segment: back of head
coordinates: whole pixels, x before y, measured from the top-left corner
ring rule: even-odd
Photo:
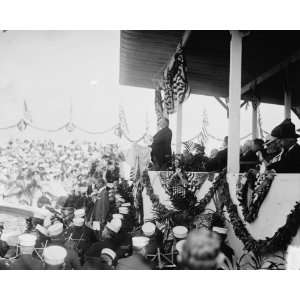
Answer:
[[[218,261],[220,253],[220,240],[216,234],[204,228],[198,230],[194,230],[190,232],[184,244],[183,243],[182,251],[179,255],[178,260],[182,267],[186,269],[203,270],[212,270],[218,268]]]

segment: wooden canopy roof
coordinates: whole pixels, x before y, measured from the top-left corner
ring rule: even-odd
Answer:
[[[251,100],[258,96],[261,102],[277,104],[284,104],[284,88],[287,83],[292,91],[292,107],[300,106],[300,31],[251,31],[243,39],[242,70],[242,99]],[[157,85],[157,81],[162,78],[162,74],[183,35],[184,31],[121,31],[120,52],[120,84],[154,89]],[[229,75],[230,31],[192,31],[185,47],[185,52],[188,71],[188,78],[192,93],[211,96],[228,97]]]

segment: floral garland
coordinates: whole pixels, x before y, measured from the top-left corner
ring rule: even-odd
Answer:
[[[274,253],[281,250],[285,251],[292,240],[297,233],[300,225],[300,204],[298,201],[294,208],[287,217],[286,224],[279,228],[274,235],[263,240],[255,240],[248,231],[245,225],[241,219],[238,213],[237,206],[233,202],[229,191],[229,187],[225,175],[220,181],[220,194],[223,198],[223,200],[236,236],[242,241],[247,251],[251,251],[254,253],[259,253],[263,254],[270,253]]]
[[[241,186],[237,194],[237,198],[242,209],[244,220],[250,223],[256,220],[259,210],[271,187],[275,174],[273,171],[268,171],[262,174],[256,173],[256,171],[251,169],[244,175],[241,181]],[[249,197],[248,193],[249,189],[253,190],[250,201],[248,201]]]

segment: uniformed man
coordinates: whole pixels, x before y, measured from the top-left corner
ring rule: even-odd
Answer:
[[[133,237],[132,240],[133,249],[133,253],[131,256],[124,258],[119,259],[116,268],[118,270],[151,270],[154,268],[150,262],[146,260],[145,249],[145,248],[149,241],[149,238],[145,237]]]
[[[48,229],[50,240],[48,244],[50,246],[57,245],[55,246],[60,246],[65,248],[67,252],[67,255],[65,261],[65,268],[66,270],[70,270],[74,269],[77,270],[81,269],[80,259],[78,253],[74,250],[75,246],[74,242],[70,240],[66,242],[63,230],[63,224],[59,222],[57,222],[50,226]]]
[[[36,236],[32,234],[28,234],[26,233],[19,236],[20,256],[14,261],[10,267],[10,269],[15,270],[42,270],[43,266],[41,260],[32,256],[34,249],[36,241]]]
[[[67,256],[67,252],[65,248],[60,246],[53,245],[46,248],[45,249],[43,253],[43,257],[45,262],[45,269],[48,270],[62,270],[66,269],[66,265],[65,261]]]

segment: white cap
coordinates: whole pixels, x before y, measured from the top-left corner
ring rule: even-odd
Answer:
[[[139,250],[143,248],[149,243],[149,238],[147,237],[140,236],[136,237],[133,237],[132,240],[132,244],[134,248]]]
[[[114,214],[112,215],[113,219],[114,219],[114,218],[122,220],[124,217],[122,214]]]
[[[116,233],[118,233],[120,230],[122,225],[122,221],[118,218],[113,218],[110,222],[106,224],[106,227],[112,231]]]
[[[37,230],[41,233],[46,236],[48,236],[48,230],[44,227],[38,224],[36,226],[36,230]]]
[[[63,231],[63,224],[59,222],[56,223],[52,225],[48,228],[48,232],[50,237],[52,236],[56,236],[62,233]]]
[[[145,223],[142,227],[142,230],[146,237],[147,236],[151,236],[155,233],[155,229],[156,227],[153,223],[149,222]]]
[[[289,270],[299,270],[300,268],[300,247],[290,246],[292,245],[290,245],[287,250],[286,263],[286,269]]]
[[[223,227],[216,227],[216,226],[212,228],[212,232],[213,231],[217,233],[226,235],[228,231],[228,229]]]
[[[184,226],[177,226],[173,228],[173,233],[175,237],[179,239],[183,239],[187,237],[188,231],[188,229]]]
[[[181,240],[177,242],[175,248],[176,246],[176,250],[180,253],[179,254],[182,252],[183,246],[186,240],[184,239],[182,240]]]
[[[24,234],[20,235],[18,239],[19,243],[20,246],[24,246],[31,247],[35,246],[36,240],[37,239],[35,235],[29,234]]]
[[[112,249],[108,248],[103,248],[101,252],[101,254],[105,254],[109,256],[114,260],[116,258],[116,254]]]
[[[73,222],[74,226],[78,226],[79,227],[83,226],[84,222],[84,218],[79,217],[75,217],[73,220]]]
[[[129,213],[129,209],[126,207],[119,207],[119,213],[122,214],[128,214]]]
[[[59,265],[63,264],[66,256],[67,256],[67,252],[65,248],[60,246],[50,246],[46,248],[45,249],[43,253],[44,259],[46,264],[51,265]]]
[[[77,217],[81,218],[85,216],[85,209],[83,208],[79,209],[78,209],[74,211],[74,216]]]

